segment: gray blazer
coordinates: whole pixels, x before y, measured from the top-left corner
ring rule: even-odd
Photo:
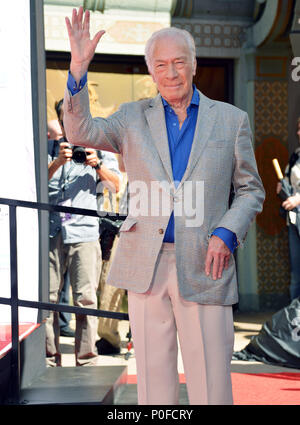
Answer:
[[[123,104],[118,111],[106,119],[100,118],[92,118],[89,111],[89,99],[86,85],[80,92],[72,97],[66,88],[65,101],[64,123],[68,140],[73,144],[91,147],[121,154],[126,168],[131,193],[128,216],[121,227],[120,238],[108,278],[108,284],[140,293],[146,292],[150,287],[170,215],[162,205],[168,205],[172,211],[178,205],[183,205],[185,193],[190,195],[185,199],[198,200],[197,208],[192,209],[181,208],[181,214],[175,215],[175,233],[176,259],[179,290],[184,299],[204,304],[231,305],[238,301],[236,270],[232,254],[228,269],[223,271],[222,278],[215,281],[205,275],[205,259],[210,235],[216,227],[224,227],[235,233],[240,245],[244,242],[248,228],[255,217],[262,209],[265,193],[257,169],[251,141],[251,132],[247,114],[232,105],[211,100],[199,92],[200,102],[196,128],[189,162],[182,180],[176,188],[173,181],[163,105],[160,94],[156,98]],[[232,183],[235,191],[234,199],[230,207],[228,202]],[[139,206],[137,197],[138,187],[143,189],[143,198]],[[196,218],[197,212],[200,217],[200,222]]]

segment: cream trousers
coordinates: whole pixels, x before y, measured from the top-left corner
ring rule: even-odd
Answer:
[[[178,358],[177,333],[180,344],[189,400],[190,404],[233,404],[230,368],[233,349],[234,335],[232,306],[210,305],[201,305],[197,303],[185,301],[179,294],[176,270],[175,244],[163,244],[151,287],[146,293],[139,294],[128,291],[128,299],[129,315],[136,358],[138,393],[138,403],[151,405],[175,405],[179,403],[179,384],[177,364]]]

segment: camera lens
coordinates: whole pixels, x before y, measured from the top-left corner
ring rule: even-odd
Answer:
[[[81,164],[85,162],[86,160],[86,153],[85,148],[84,148],[80,146],[74,146],[72,149],[72,158],[74,162]]]

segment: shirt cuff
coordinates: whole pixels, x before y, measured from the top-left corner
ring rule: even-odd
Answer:
[[[220,228],[216,228],[214,232],[211,234],[217,236],[222,239],[227,246],[230,250],[233,253],[235,249],[236,249],[238,245],[237,240],[235,233],[234,233],[227,229],[222,227],[218,227]]]
[[[72,95],[72,96],[79,92],[85,85],[87,82],[87,72],[84,74],[80,81],[78,85],[77,84],[74,78],[69,71],[68,73],[68,77],[67,84],[68,89]]]

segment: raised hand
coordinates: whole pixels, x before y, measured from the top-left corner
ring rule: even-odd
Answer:
[[[81,6],[78,11],[73,8],[72,19],[72,24],[67,16],[65,19],[70,42],[71,52],[71,58],[70,71],[78,84],[82,77],[87,71],[90,63],[94,55],[98,43],[105,31],[104,30],[98,31],[92,40],[90,37],[90,12],[87,10],[83,13],[83,7]]]

